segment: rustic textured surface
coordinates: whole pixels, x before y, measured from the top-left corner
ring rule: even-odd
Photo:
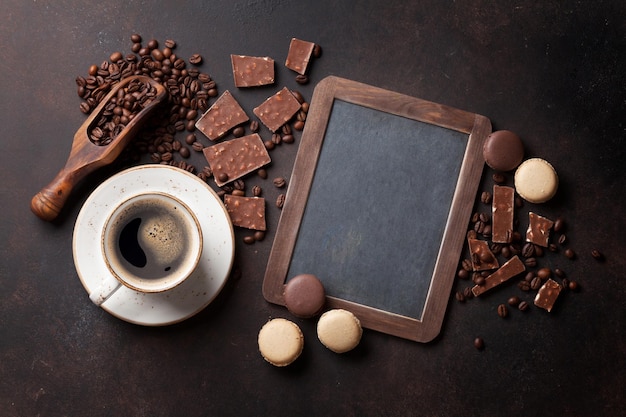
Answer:
[[[0,124],[2,128],[0,254],[0,405],[2,416],[341,415],[506,416],[619,416],[626,406],[625,280],[626,226],[624,115],[626,111],[626,4],[622,1],[544,1],[540,2],[436,1],[297,2],[285,0],[168,2],[162,6],[134,0],[101,2],[4,0],[0,5]],[[265,88],[236,95],[242,106],[250,110],[285,84],[310,98],[315,83],[327,75],[337,75],[488,116],[496,129],[510,129],[522,137],[528,155],[548,159],[560,175],[559,193],[540,210],[547,216],[563,215],[568,221],[567,235],[579,258],[551,262],[581,284],[581,291],[560,299],[551,314],[536,308],[500,320],[494,308],[507,299],[498,291],[461,305],[452,296],[441,337],[426,346],[366,330],[359,348],[339,357],[316,341],[314,321],[296,319],[306,337],[302,358],[286,369],[275,369],[262,359],[255,344],[259,329],[271,317],[291,317],[285,309],[264,302],[260,285],[280,211],[268,210],[268,234],[264,241],[245,246],[238,230],[236,273],[214,304],[193,319],[168,328],[144,328],[122,322],[90,303],[73,267],[71,244],[73,223],[84,199],[111,171],[105,168],[76,189],[60,218],[51,224],[40,221],[28,209],[30,198],[54,177],[67,158],[73,135],[84,119],[73,79],[118,50],[128,52],[133,31],[147,39],[176,39],[181,57],[199,52],[221,91],[237,91],[232,82],[231,53],[274,57],[277,69],[277,89]],[[310,85],[295,84],[295,74],[282,66],[292,36],[321,44],[324,54],[310,66]],[[270,202],[281,192],[271,186],[271,177],[289,176],[297,145],[282,145],[274,151],[269,182],[260,182]],[[595,247],[606,253],[606,263],[597,263],[588,254]],[[472,342],[478,335],[485,340],[485,350],[477,351]]]

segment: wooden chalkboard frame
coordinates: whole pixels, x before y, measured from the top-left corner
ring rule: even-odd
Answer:
[[[360,320],[363,327],[419,342],[430,342],[440,333],[466,234],[467,226],[484,166],[482,151],[484,141],[491,132],[491,123],[487,117],[334,76],[330,76],[321,81],[315,88],[306,124],[295,161],[289,187],[271,251],[263,283],[263,296],[269,302],[285,306],[283,294],[289,268],[317,167],[334,101],[339,100],[453,130],[467,135],[467,142],[439,251],[422,314],[419,319],[390,312],[335,297],[327,293],[327,308],[344,308],[354,313]]]

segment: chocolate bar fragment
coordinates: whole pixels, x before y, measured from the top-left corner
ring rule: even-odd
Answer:
[[[495,243],[509,243],[512,241],[514,218],[514,196],[515,192],[514,188],[510,187],[494,185],[492,203],[492,241]]]
[[[481,271],[495,269],[499,267],[499,263],[493,253],[490,249],[486,241],[475,239],[468,239],[468,243],[470,252],[473,271]]]
[[[260,136],[256,133],[227,141],[210,146],[203,149],[204,155],[212,171],[215,182],[220,187],[227,183],[237,179],[270,163],[271,159],[266,149]]]
[[[227,193],[224,197],[224,203],[228,213],[234,226],[235,226],[262,231],[266,231],[265,208],[265,199],[260,197],[253,197],[235,196]]]
[[[534,304],[539,307],[551,312],[555,302],[557,299],[562,289],[561,285],[552,279],[548,279],[542,286],[539,290],[534,300]]]
[[[514,256],[497,270],[486,278],[483,284],[472,287],[472,292],[474,296],[478,296],[491,289],[501,284],[525,271],[525,266],[518,256]]]
[[[532,212],[529,212],[529,225],[526,234],[526,241],[543,247],[548,247],[549,243],[550,230],[555,222],[545,217],[543,217]]]
[[[300,109],[301,105],[288,88],[284,87],[283,89],[267,99],[260,105],[253,110],[254,114],[259,118],[261,122],[273,132],[275,132],[291,119]]]
[[[196,127],[211,140],[214,141],[226,134],[230,129],[249,120],[249,117],[227,89],[200,118],[196,123]]]
[[[231,61],[235,86],[238,87],[253,87],[272,84],[274,83],[274,60],[269,57],[256,57],[241,55],[231,55]]]
[[[286,67],[302,75],[306,73],[315,45],[314,43],[293,38],[292,37],[290,44],[287,58],[285,64]]]

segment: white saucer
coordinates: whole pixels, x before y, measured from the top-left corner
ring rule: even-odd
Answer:
[[[143,165],[120,172],[99,185],[88,198],[81,209],[76,221],[73,238],[73,252],[75,265],[80,279],[88,294],[95,290],[108,272],[101,250],[101,235],[106,219],[118,204],[131,197],[146,190],[157,191],[176,197],[186,204],[195,214],[201,224],[203,239],[203,253],[198,267],[188,279],[173,289],[162,293],[140,293],[122,286],[100,306],[112,315],[129,322],[149,326],[161,326],[180,322],[194,315],[209,305],[225,285],[233,263],[234,255],[234,236],[233,227],[225,207],[215,192],[199,178],[181,169],[164,165]]]

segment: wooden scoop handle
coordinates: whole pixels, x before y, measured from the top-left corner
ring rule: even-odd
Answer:
[[[30,207],[33,213],[43,220],[48,221],[54,220],[59,214],[72,190],[75,185],[86,173],[68,172],[64,167],[56,176],[52,181],[32,198]]]

